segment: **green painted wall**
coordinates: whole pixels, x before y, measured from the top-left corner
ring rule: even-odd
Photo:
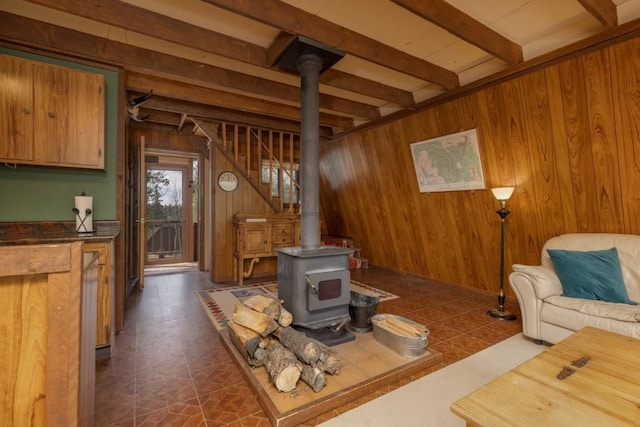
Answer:
[[[0,221],[71,221],[76,220],[72,211],[74,205],[74,196],[84,192],[93,197],[94,220],[116,220],[117,149],[118,121],[118,72],[96,68],[0,47],[0,53],[103,74],[105,78],[106,89],[105,128],[105,171],[88,171],[65,168],[33,167],[27,166],[0,165]]]

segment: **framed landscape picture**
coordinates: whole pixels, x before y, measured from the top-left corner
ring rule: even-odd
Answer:
[[[410,144],[420,193],[484,189],[485,185],[476,129],[470,130],[431,139]]]

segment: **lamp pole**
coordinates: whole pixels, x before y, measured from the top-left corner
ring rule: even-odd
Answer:
[[[500,261],[500,285],[498,299],[498,307],[490,310],[486,313],[492,317],[501,320],[516,320],[516,315],[504,310],[505,297],[504,290],[504,258],[505,236],[505,223],[506,218],[510,213],[506,206],[507,200],[511,193],[505,198],[503,197],[498,200],[500,200],[501,208],[495,212],[501,217],[501,238]],[[495,190],[493,194],[496,194]]]

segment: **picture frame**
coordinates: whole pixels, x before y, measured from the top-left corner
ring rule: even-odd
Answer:
[[[469,130],[421,141],[410,144],[419,190],[422,193],[471,190],[486,189],[476,129]]]

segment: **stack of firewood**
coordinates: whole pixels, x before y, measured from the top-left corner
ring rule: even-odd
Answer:
[[[282,392],[288,392],[295,389],[300,378],[316,392],[322,391],[327,381],[325,372],[335,375],[339,373],[341,364],[338,354],[328,346],[290,327],[293,320],[292,314],[283,307],[276,298],[260,295],[256,295],[236,304],[233,317],[228,323],[229,338],[251,366],[264,366],[276,388]]]

